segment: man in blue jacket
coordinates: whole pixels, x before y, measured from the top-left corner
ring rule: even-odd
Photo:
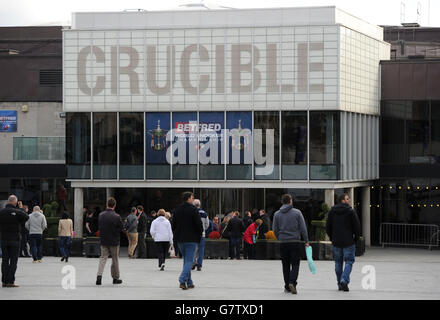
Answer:
[[[202,221],[197,209],[193,204],[194,196],[192,192],[184,192],[182,196],[183,203],[175,209],[173,211],[172,227],[174,240],[178,243],[178,246],[182,255],[184,263],[182,272],[179,278],[180,288],[184,290],[194,288],[193,282],[191,278],[191,270],[197,245],[200,243],[203,230]]]
[[[350,281],[350,276],[355,259],[355,245],[360,235],[360,223],[356,213],[350,205],[350,199],[348,194],[343,194],[338,197],[338,204],[336,205],[330,210],[326,224],[326,231],[333,245],[333,249],[335,264],[335,270],[337,278],[338,289],[344,291],[349,291],[348,285]],[[345,268],[343,268],[344,260],[345,262]]]
[[[301,239],[305,242],[305,246],[309,247],[307,230],[304,218],[300,210],[293,208],[293,199],[291,195],[287,194],[282,196],[282,207],[274,214],[273,229],[275,235],[280,242],[280,253],[282,262],[285,287],[285,292],[289,292],[293,294],[297,294],[297,281],[299,270],[301,255],[301,246],[303,245]]]

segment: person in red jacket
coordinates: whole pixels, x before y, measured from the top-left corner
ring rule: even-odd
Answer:
[[[244,246],[244,258],[251,259],[255,259],[255,250],[256,236],[258,228],[262,225],[263,221],[261,219],[257,219],[255,222],[250,225],[249,226],[246,230],[243,236]]]

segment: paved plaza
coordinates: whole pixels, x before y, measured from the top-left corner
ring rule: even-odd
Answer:
[[[182,266],[182,259],[167,259],[165,271],[158,271],[156,259],[129,260],[123,247],[120,257],[121,278],[124,284],[116,286],[111,283],[109,258],[103,278],[102,286],[95,286],[98,258],[71,258],[68,265],[74,266],[76,274],[76,289],[66,291],[62,286],[63,273],[62,268],[68,264],[59,262],[61,258],[45,257],[42,264],[33,264],[30,258],[20,258],[16,278],[19,288],[0,288],[0,300],[27,299],[99,299],[196,300],[233,300],[238,299],[255,300],[294,300],[303,299],[307,300],[326,299],[395,299],[399,300],[412,299],[440,299],[440,251],[429,251],[425,249],[379,248],[368,248],[365,255],[356,259],[351,279],[350,292],[337,292],[334,270],[334,263],[330,261],[316,261],[317,274],[313,275],[309,270],[306,261],[302,261],[298,286],[298,295],[284,294],[280,261],[246,260],[205,260],[202,272],[193,271],[193,280],[197,288],[185,291],[178,288],[178,279]],[[374,266],[376,274],[376,290],[366,290],[362,289],[362,268],[367,265]]]

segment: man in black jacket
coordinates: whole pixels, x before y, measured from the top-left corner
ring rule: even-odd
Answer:
[[[194,197],[192,192],[184,192],[182,196],[183,203],[173,211],[172,227],[174,240],[177,241],[180,251],[183,257],[183,269],[179,278],[180,288],[184,290],[195,287],[191,278],[191,270],[197,245],[200,242],[203,231],[203,227],[201,218],[196,207],[193,205]]]
[[[96,285],[101,285],[102,281],[102,276],[108,256],[111,255],[112,259],[111,271],[111,275],[113,279],[113,284],[121,284],[122,280],[120,279],[119,264],[118,259],[121,233],[123,229],[123,223],[120,215],[115,212],[116,205],[116,201],[114,198],[110,197],[107,202],[107,209],[99,214],[99,221],[98,219],[100,233],[101,255],[99,260],[99,264]]]
[[[229,241],[230,241],[231,253],[231,259],[237,258],[235,259],[240,260],[240,253],[242,236],[245,229],[244,230],[244,225],[242,221],[239,217],[239,212],[235,211],[233,217],[229,222],[228,226],[231,235]]]
[[[137,205],[138,215],[137,213],[138,221],[138,245],[136,249],[137,251],[137,258],[146,258],[146,251],[145,238],[147,230],[147,217],[145,213],[144,214],[144,210],[143,206],[139,205],[138,207]]]
[[[2,260],[2,287],[18,287],[15,283],[15,276],[20,249],[21,235],[21,225],[25,223],[29,218],[24,211],[21,201],[19,203],[16,195],[12,195],[8,198],[8,202],[5,208],[0,211],[0,228],[1,238]],[[19,207],[17,209],[17,202]]]
[[[333,249],[335,264],[335,270],[337,278],[338,289],[344,291],[349,291],[348,285],[350,281],[350,276],[355,259],[355,253],[356,243],[360,236],[360,223],[356,213],[350,205],[350,199],[347,193],[338,197],[338,204],[336,205],[330,210],[326,224],[326,231],[333,245]],[[345,268],[343,268],[344,260],[345,262]]]
[[[266,213],[264,209],[263,209],[259,211],[260,218],[263,222],[259,229],[259,239],[264,239],[266,238],[265,234],[270,230],[271,226],[270,218],[268,214]]]

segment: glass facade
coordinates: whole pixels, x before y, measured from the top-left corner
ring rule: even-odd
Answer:
[[[67,113],[66,120],[66,157],[67,179],[91,179],[91,113]]]
[[[282,138],[281,142],[282,150],[282,178],[286,180],[307,180],[307,156],[308,158],[307,149],[307,112],[292,112],[282,112]]]
[[[310,114],[310,179],[315,180],[335,180],[339,179],[339,174],[340,170],[339,166],[340,162],[340,112],[319,112],[312,111]]]
[[[119,140],[120,138],[119,149],[120,162],[119,169],[119,175],[120,179],[135,179],[139,180],[144,178],[144,130],[143,113],[120,113],[119,118]]]
[[[127,180],[193,180],[216,181],[233,180],[237,181],[258,180],[278,181],[283,180],[336,180],[340,178],[340,112],[310,112],[308,117],[308,112],[253,111],[232,111],[230,112],[145,112],[71,113],[67,114],[66,136],[68,179]],[[93,138],[91,138],[90,128],[93,116]],[[93,160],[90,153],[93,139]]]
[[[65,151],[66,141],[65,137],[13,137],[13,151],[14,149],[13,158],[15,160],[65,160]]]
[[[117,178],[117,113],[93,113],[93,179],[103,179],[108,180]]]

